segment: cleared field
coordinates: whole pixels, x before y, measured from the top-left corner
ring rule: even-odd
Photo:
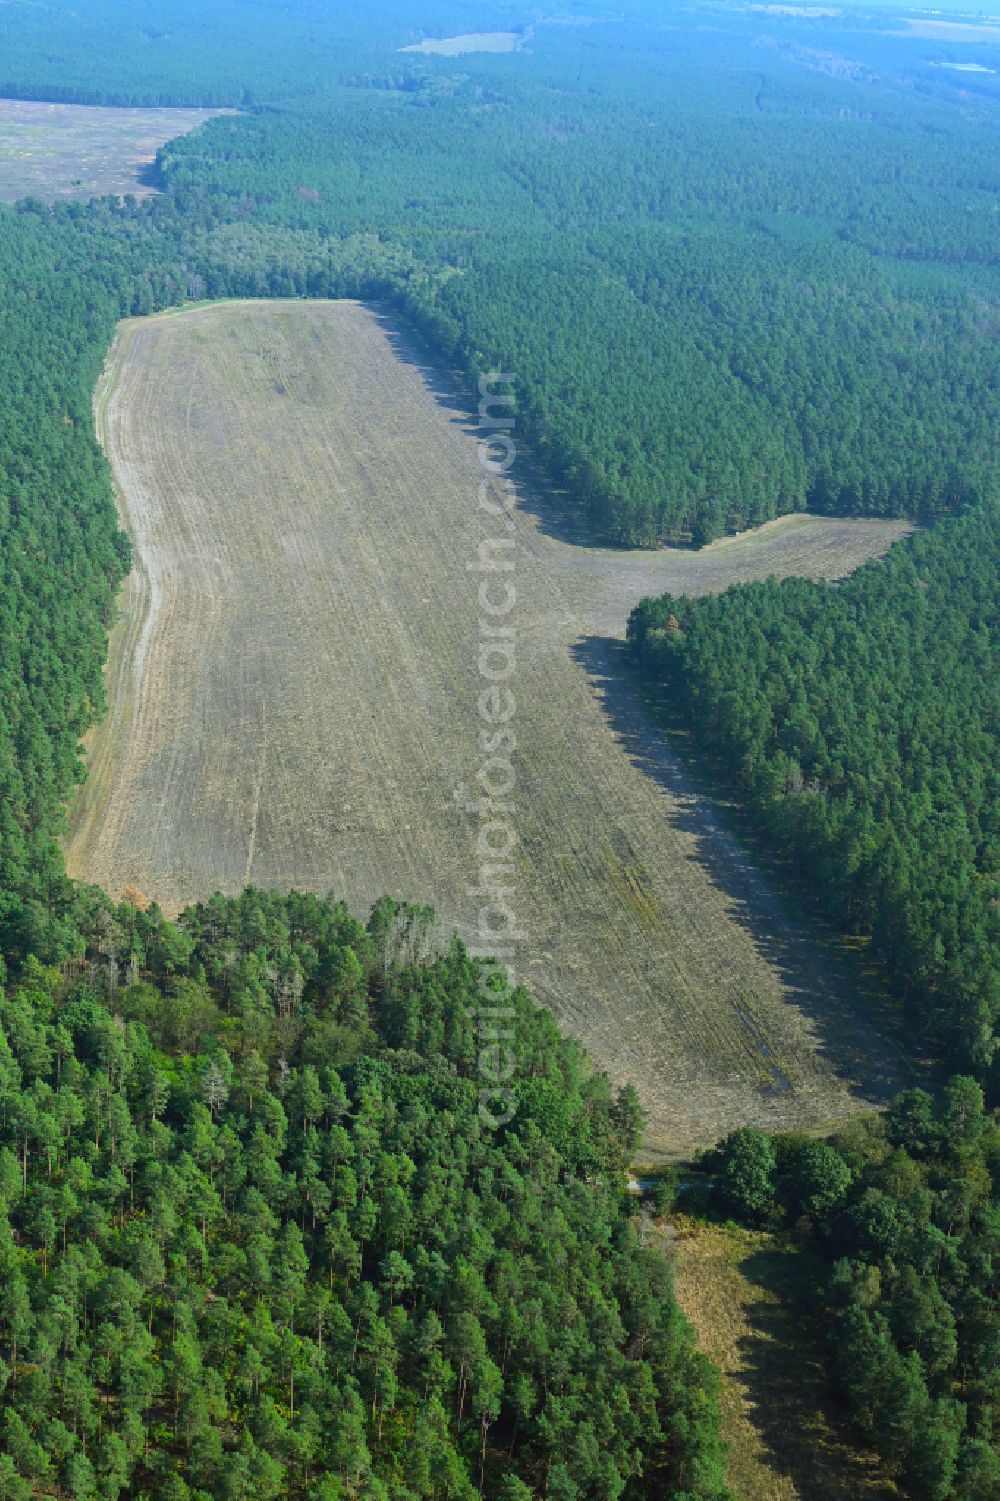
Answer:
[[[154,160],[157,150],[168,140],[188,133],[206,120],[230,111],[206,109],[96,107],[0,99],[0,201],[11,202],[29,195],[50,202],[111,194],[145,196],[154,190],[143,182],[143,169]]]
[[[943,41],[969,43],[1000,42],[1000,18],[984,18],[975,21],[935,19],[922,17],[903,17],[907,31],[889,31],[884,34],[900,36],[914,36]]]
[[[724,1378],[720,1402],[724,1437],[728,1447],[728,1482],[739,1501],[882,1501],[897,1493],[880,1475],[877,1459],[845,1441],[845,1434],[833,1423],[819,1334],[802,1311],[807,1302],[810,1269],[805,1253],[798,1254],[774,1234],[710,1226],[689,1226],[682,1223],[672,1245],[677,1299],[696,1330],[700,1349],[713,1360]]]
[[[506,53],[518,50],[523,41],[522,34],[514,32],[483,32],[436,39],[432,38],[401,48],[403,52],[449,56],[456,56],[469,53]]]
[[[817,1125],[883,1098],[898,1082],[895,1056],[821,952],[793,926],[651,727],[616,664],[629,607],[650,590],[717,590],[735,579],[796,572],[837,577],[889,545],[902,526],[795,518],[697,553],[632,554],[571,546],[529,497],[493,515],[479,508],[480,467],[475,431],[440,380],[376,310],[353,303],[226,303],[122,324],[95,403],[138,558],[109,660],[110,715],[89,746],[90,777],[75,806],[67,855],[72,872],[118,892],[130,885],[172,910],[219,889],[297,886],[342,894],[361,913],[382,893],[434,903],[446,922],[474,940],[479,908],[476,816],[467,811],[480,766],[479,575],[468,568],[484,538],[509,540],[517,602],[505,623],[516,630],[516,783],[518,962],[525,979],[618,1080],[635,1080],[650,1112],[649,1149],[683,1153],[741,1122]]]

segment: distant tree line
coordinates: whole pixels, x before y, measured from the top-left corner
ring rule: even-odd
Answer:
[[[230,33],[226,11],[175,2],[169,38],[144,30],[130,7],[89,4],[46,11],[44,28],[28,7],[0,8],[0,29],[19,65],[12,89],[60,97],[69,76],[80,98],[239,105],[243,110],[163,149],[159,179],[183,218],[182,239],[199,227],[240,228],[243,285],[275,295],[326,295],[315,246],[347,239],[370,255],[362,284],[388,290],[472,387],[483,365],[518,369],[522,429],[596,534],[628,545],[699,542],[806,507],[835,513],[936,516],[995,495],[1000,403],[992,309],[1000,292],[992,223],[1000,181],[993,114],[923,91],[872,88],[860,116],[856,82],[810,77],[757,48],[738,17],[726,32],[692,31],[645,3],[607,27],[537,27],[530,49],[510,58],[437,58],[399,52],[425,24],[410,1],[366,11],[366,28],[331,7],[280,7],[258,0],[241,12],[241,37],[214,48],[212,37]],[[435,13],[439,30],[520,24],[516,6],[500,4]],[[124,95],[110,92],[105,48],[95,45],[61,61],[52,26],[66,45],[116,29],[117,82],[135,75]],[[399,274],[400,257],[423,275]]]
[[[518,370],[522,429],[596,534],[631,545],[712,538],[805,507],[843,514],[942,515],[995,494],[997,451],[996,345],[989,331],[996,276],[957,253],[917,277],[903,241],[921,237],[934,261],[929,199],[916,215],[908,184],[928,171],[915,119],[872,122],[862,146],[804,114],[789,132],[770,116],[750,123],[721,98],[710,121],[674,91],[667,104],[638,70],[627,72],[629,88],[666,134],[639,125],[603,75],[585,105],[567,88],[555,114],[549,84],[569,64],[547,55],[499,78],[471,74],[419,76],[411,91],[341,89],[318,105],[296,104],[278,114],[227,120],[163,148],[159,164],[164,187],[189,214],[212,212],[296,231],[342,236],[364,231],[411,253],[426,269],[423,281],[398,286],[399,301],[445,358],[473,380],[490,363]],[[969,191],[984,211],[965,226],[973,239],[995,196],[996,162],[978,133],[952,124],[934,173],[976,179]],[[897,246],[863,246],[851,226],[866,203],[899,218]],[[285,240],[290,279],[301,285],[294,239]],[[955,235],[954,219],[942,206],[940,233]]]

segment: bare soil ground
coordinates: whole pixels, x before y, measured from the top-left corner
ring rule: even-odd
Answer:
[[[50,202],[111,194],[145,196],[154,190],[143,178],[143,171],[154,159],[157,151],[166,141],[190,132],[206,120],[230,111],[206,109],[96,107],[0,99],[0,201],[11,202],[29,195]]]
[[[354,303],[225,303],[122,324],[97,395],[95,411],[138,557],[109,659],[109,717],[89,743],[89,779],[73,809],[69,869],[118,893],[131,885],[172,911],[217,889],[301,887],[343,895],[360,914],[382,893],[434,904],[446,922],[474,942],[479,909],[476,817],[467,812],[480,766],[478,575],[467,568],[483,538],[512,541],[515,640],[517,889],[520,974],[616,1080],[634,1080],[650,1113],[648,1149],[681,1156],[738,1124],[819,1126],[884,1099],[900,1082],[897,1050],[820,947],[794,925],[685,775],[618,668],[629,608],[647,592],[720,590],[736,579],[795,573],[838,577],[889,546],[903,525],[797,517],[699,552],[637,554],[574,546],[530,494],[497,517],[480,510],[476,433],[445,383],[377,310]]]

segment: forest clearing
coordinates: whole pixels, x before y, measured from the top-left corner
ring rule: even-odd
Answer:
[[[466,808],[477,796],[480,672],[479,544],[503,536],[514,564],[516,789],[519,975],[616,1081],[633,1080],[649,1113],[648,1148],[682,1156],[739,1124],[816,1127],[885,1099],[901,1082],[895,1052],[810,936],[797,930],[649,723],[619,664],[627,612],[646,593],[718,591],[736,580],[796,573],[836,579],[887,548],[906,525],[797,516],[697,552],[630,553],[570,544],[529,494],[501,510],[476,504],[482,476],[474,425],[443,380],[378,309],[352,302],[228,302],[122,323],[96,396],[97,429],[111,461],[136,560],[110,650],[107,719],[88,741],[89,778],[75,802],[66,854],[71,873],[119,894],[131,886],[172,913],[218,889],[301,887],[340,895],[360,914],[382,893],[434,904],[446,924],[474,943],[479,908],[475,818]]]
[[[824,1375],[820,1329],[808,1316],[811,1266],[802,1264],[783,1236],[767,1231],[691,1221],[682,1216],[666,1227],[679,1304],[697,1331],[699,1344],[723,1375],[721,1406],[729,1485],[741,1501],[884,1501],[896,1491],[888,1486],[872,1453],[850,1449],[841,1432],[842,1414],[834,1409]]]
[[[524,42],[520,32],[497,31],[464,34],[451,37],[429,38],[399,49],[404,52],[438,55],[452,57],[468,53],[505,53],[518,50]]]
[[[0,99],[0,202],[13,202],[29,195],[47,203],[112,194],[145,197],[155,189],[143,179],[143,169],[153,163],[158,149],[168,141],[187,134],[205,121],[230,110],[190,108],[123,108]]]

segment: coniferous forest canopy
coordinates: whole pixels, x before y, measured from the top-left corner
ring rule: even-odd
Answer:
[[[414,259],[418,275],[391,283],[444,356],[471,371],[490,362],[519,370],[526,427],[597,533],[631,544],[693,536],[698,542],[796,508],[918,516],[945,513],[990,491],[996,462],[995,304],[996,96],[990,74],[957,76],[927,64],[927,44],[882,35],[875,21],[844,39],[841,26],[789,22],[775,47],[760,46],[759,21],[725,12],[725,26],[649,4],[594,25],[535,25],[527,49],[501,57],[419,58],[393,49],[423,32],[526,25],[531,18],[510,5],[442,8],[430,27],[412,5],[378,7],[354,28],[342,7],[240,5],[240,36],[232,49],[206,46],[230,8],[169,6],[170,28],[130,8],[95,0],[40,23],[25,6],[3,7],[0,29],[17,47],[6,91],[64,97],[52,69],[72,77],[71,97],[88,101],[243,105],[250,113],[218,122],[161,153],[162,182],[187,215],[223,227],[226,259],[242,261],[248,287],[274,279],[300,292],[315,282],[313,238],[366,232]],[[856,76],[838,77],[811,65],[812,52],[836,60],[849,39]],[[235,233],[252,222],[248,245]]]
[[[481,1123],[475,1007],[485,1000],[479,965],[456,947],[432,965],[410,963],[428,914],[382,904],[364,928],[340,906],[311,897],[247,896],[197,907],[175,927],[126,905],[100,911],[93,957],[74,981],[31,960],[2,1005],[0,1189],[8,1211],[0,1230],[4,1494],[134,1495],[269,1498],[504,1497],[723,1496],[710,1373],[674,1303],[665,1264],[621,1214],[622,1177],[638,1139],[639,1113],[631,1091],[616,1097],[521,991],[508,995],[522,1088],[515,1124],[500,1135]]]
[[[719,1150],[720,1203],[731,1213],[803,1221],[828,1260],[832,1367],[858,1424],[908,1496],[1000,1497],[996,1420],[997,1069],[996,670],[1000,122],[997,74],[948,71],[950,62],[994,64],[996,46],[899,36],[888,12],[771,19],[719,7],[569,5],[556,25],[513,3],[374,4],[85,0],[41,6],[0,4],[0,95],[96,104],[227,105],[240,109],[160,151],[156,198],[0,209],[0,1091],[0,1485],[5,1496],[485,1498],[501,1501],[724,1496],[713,1379],[676,1307],[663,1261],[640,1248],[621,1190],[641,1124],[631,1092],[617,1096],[522,993],[513,996],[520,1098],[513,1123],[491,1134],[479,1122],[470,1007],[484,977],[457,945],[424,962],[428,915],[382,905],[364,927],[334,901],[254,894],[197,908],[175,925],[67,881],[57,844],[85,730],[101,712],[107,634],[129,557],[91,420],[91,394],[118,319],[209,296],[366,296],[390,301],[469,382],[493,364],[517,371],[520,428],[590,536],[625,544],[700,543],[796,509],[914,517],[926,529],[845,584],[762,583],[708,601],[647,601],[630,626],[640,659],[757,804],[760,823],[838,922],[870,936],[918,1035],[970,1079],[898,1102],[885,1121],[818,1144],[745,1136]],[[425,35],[518,30],[525,46],[505,56],[434,57],[398,51]]]

